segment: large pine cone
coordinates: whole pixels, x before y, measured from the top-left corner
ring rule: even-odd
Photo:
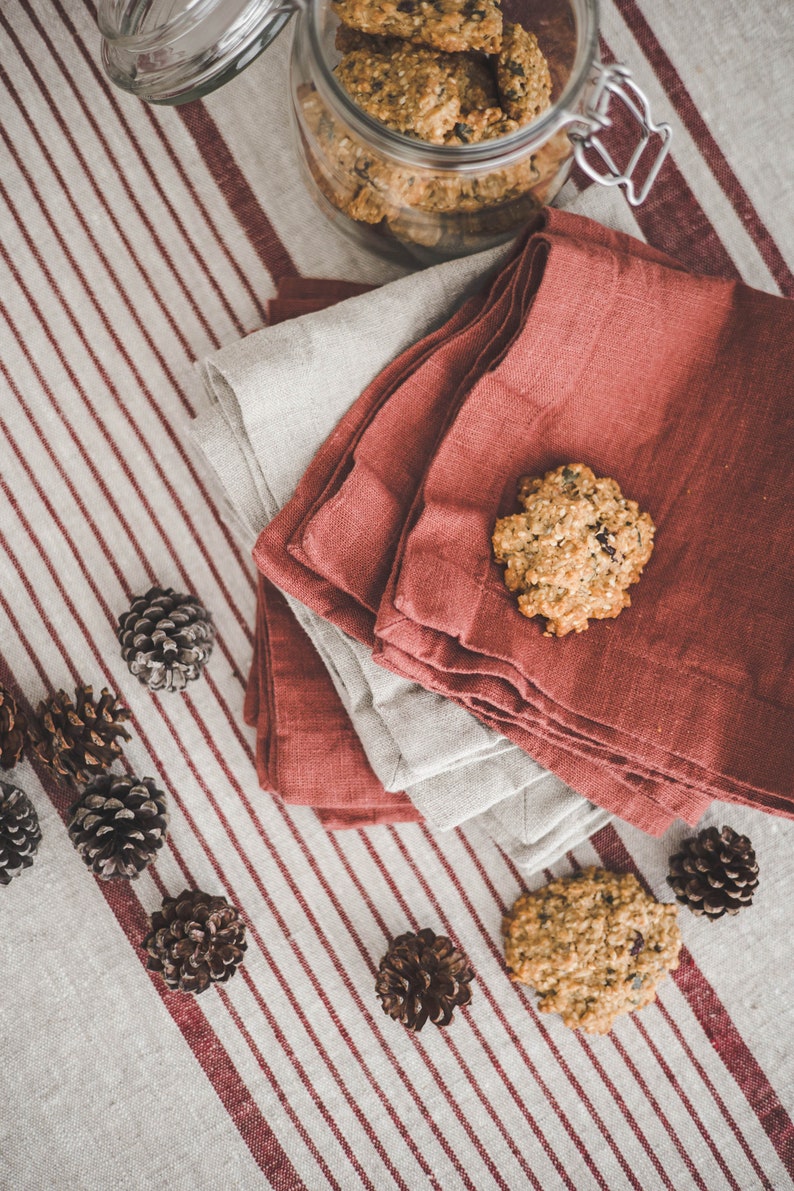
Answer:
[[[435,935],[431,929],[425,928],[416,933],[405,933],[395,938],[380,963],[376,983],[376,992],[381,1001],[384,1012],[410,1029],[419,1032],[428,1020],[440,1027],[450,1024],[455,1006],[465,1006],[470,1002],[472,993],[470,986],[474,973],[465,954],[455,948],[449,938]]]
[[[715,920],[725,914],[734,915],[751,903],[759,881],[759,870],[754,851],[748,837],[740,835],[727,825],[719,832],[715,826],[701,830],[698,835],[685,840],[679,852],[669,858],[670,869],[667,881],[680,903],[687,905],[693,914]]]
[[[104,775],[94,779],[70,810],[69,836],[85,863],[101,879],[121,878],[134,879],[155,857],[166,837],[168,820],[165,794],[156,787],[152,779],[127,776]]]
[[[132,597],[131,608],[120,617],[117,635],[122,647],[122,655],[132,674],[151,690],[182,690],[189,681],[199,677],[211,654],[214,642],[215,630],[211,615],[193,595],[180,594],[169,588],[154,586],[144,595]]]
[[[24,792],[10,784],[0,781],[0,884],[6,885],[25,868],[31,865],[41,839],[41,831],[37,814],[34,807]]]
[[[16,701],[10,692],[0,683],[0,768],[7,769],[13,768],[21,758],[26,740],[26,720],[23,714],[19,711]]]
[[[116,696],[103,688],[98,702],[94,703],[92,686],[84,685],[77,688],[74,702],[62,689],[45,702],[40,703],[29,732],[34,753],[58,776],[74,784],[84,785],[105,772],[122,751],[119,739],[129,740],[130,736],[122,724],[130,717],[130,711],[119,703]]]
[[[148,953],[147,969],[161,973],[168,988],[200,994],[212,983],[228,981],[242,961],[247,946],[245,925],[238,910],[222,896],[213,896],[204,892],[185,890],[175,898],[165,898],[161,909],[151,916],[151,931],[142,945]]]

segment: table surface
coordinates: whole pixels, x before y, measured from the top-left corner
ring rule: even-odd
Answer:
[[[243,690],[252,650],[255,574],[189,437],[190,420],[204,405],[193,361],[260,326],[277,277],[295,273],[382,282],[397,272],[343,242],[317,215],[298,175],[288,116],[286,36],[225,90],[183,109],[152,109],[110,88],[102,77],[91,0],[15,0],[0,7],[0,306],[0,567],[0,680],[29,704],[82,681],[117,691],[132,710],[129,762],[169,793],[172,833],[156,864],[132,884],[95,882],[71,846],[64,825],[70,796],[26,760],[11,775],[37,806],[44,837],[34,865],[1,891],[0,1188],[57,1189],[408,1188],[738,1189],[794,1186],[794,1059],[791,1000],[794,823],[716,804],[705,821],[747,831],[757,848],[762,880],[753,908],[712,925],[682,912],[684,962],[651,1006],[599,1039],[568,1031],[507,979],[501,959],[500,918],[524,884],[497,848],[474,828],[439,834],[417,825],[325,835],[310,810],[288,810],[256,784],[250,731],[241,725]],[[695,270],[737,277],[767,292],[794,294],[792,14],[786,1],[604,0],[602,52],[630,64],[659,117],[675,125],[673,151],[647,204],[633,212],[617,191],[568,183],[562,201],[669,251]],[[150,912],[186,885],[228,895],[251,924],[247,960],[230,983],[196,998],[171,992],[146,970],[140,945]],[[156,582],[198,593],[217,619],[219,641],[205,678],[180,696],[152,696],[125,671],[113,630],[130,594]],[[390,936],[426,925],[453,935],[468,952],[477,973],[474,1000],[447,1030],[412,1035],[380,1013],[373,975]],[[684,832],[682,825],[660,840],[611,826],[576,851],[576,860],[638,871],[663,900],[667,857]]]

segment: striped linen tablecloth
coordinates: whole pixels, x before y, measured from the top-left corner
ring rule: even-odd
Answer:
[[[287,36],[223,91],[183,109],[152,109],[111,89],[102,75],[91,0],[10,0],[0,7],[0,432],[0,681],[27,705],[83,682],[117,691],[132,710],[127,758],[137,773],[152,775],[170,798],[171,833],[156,862],[135,883],[94,881],[69,842],[65,823],[70,797],[27,760],[11,773],[37,807],[44,838],[34,865],[0,891],[0,1087],[0,1187],[11,1190],[301,1188],[427,1188],[780,1189],[794,1186],[794,1055],[792,1013],[794,822],[715,804],[704,821],[749,833],[760,859],[761,883],[752,909],[714,924],[682,914],[682,964],[653,1005],[600,1038],[570,1032],[507,979],[501,957],[500,916],[525,883],[495,845],[474,828],[435,833],[415,823],[327,835],[309,809],[286,809],[256,784],[252,733],[242,725],[243,690],[252,650],[256,574],[188,433],[203,398],[193,362],[260,326],[277,278],[302,274],[380,284],[398,273],[343,243],[318,217],[298,175],[287,110]],[[668,251],[694,270],[739,278],[769,293],[794,294],[792,12],[783,1],[604,0],[601,53],[630,65],[659,117],[675,125],[673,150],[645,206],[632,212],[618,192],[568,183],[561,201]],[[150,912],[187,885],[227,895],[250,924],[248,956],[232,981],[197,998],[169,991],[146,967],[141,945]],[[179,696],[152,696],[125,670],[113,629],[131,594],[157,583],[197,593],[216,618],[219,641],[204,677]],[[445,1030],[412,1035],[382,1013],[374,994],[374,972],[390,938],[425,925],[451,935],[467,952],[477,973],[473,1003]],[[667,858],[686,829],[656,839],[609,825],[554,869],[593,863],[635,872],[665,901]]]

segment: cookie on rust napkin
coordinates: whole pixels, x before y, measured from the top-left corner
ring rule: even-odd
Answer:
[[[447,391],[452,380],[463,392],[480,358],[487,367],[497,343],[508,344],[511,331],[520,326],[523,315],[521,304],[530,287],[517,281],[519,266],[528,263],[519,255],[500,272],[494,283],[463,305],[443,327],[407,350],[383,371],[345,415],[312,460],[290,501],[259,536],[254,556],[261,571],[285,591],[365,645],[372,645],[375,612],[389,571],[389,547],[396,537],[434,445],[437,429],[428,409],[445,416],[451,407]],[[486,828],[518,860],[524,856],[517,839],[533,840],[526,853],[541,855],[540,839],[558,839],[557,854],[605,824],[609,816],[574,793],[568,786],[503,741],[507,751],[486,761],[488,785],[473,766],[469,777],[460,767],[456,771],[467,796],[450,803],[447,782],[408,791],[430,820],[447,827],[470,816],[467,804],[488,812]],[[376,479],[378,466],[387,461],[391,470],[386,484],[374,493],[368,489],[359,502],[349,490],[348,478],[356,486],[363,469],[365,484]],[[404,407],[398,401],[402,386],[419,377],[423,403]],[[368,458],[370,426],[378,425],[374,455]],[[501,806],[490,791],[501,788],[512,795]],[[317,551],[313,550],[314,528],[319,526]],[[304,538],[300,532],[304,520],[311,528]],[[389,428],[388,443],[383,445],[386,424]]]
[[[713,797],[792,816],[791,685],[785,662],[791,650],[791,557],[784,540],[793,487],[788,463],[794,368],[794,304],[734,282],[687,274],[639,242],[554,210],[524,251],[545,240],[548,257],[525,322],[507,352],[473,384],[433,457],[406,523],[377,620],[375,654],[384,665],[460,702],[589,797],[646,830],[660,834],[677,815],[695,823]],[[587,632],[553,640],[543,636],[543,624],[520,616],[492,554],[491,538],[496,520],[513,510],[518,477],[544,474],[568,460],[581,460],[649,512],[657,527],[654,552],[628,609],[615,621],[593,621]]]
[[[336,310],[317,312],[286,326],[268,327],[217,353],[200,366],[210,404],[194,424],[195,439],[221,481],[244,538],[250,541],[292,496],[314,452],[333,446],[351,404],[384,366],[455,311],[506,254],[502,250],[430,269]],[[543,867],[603,825],[610,817],[541,769],[510,742],[488,730],[463,709],[374,665],[365,647],[319,617],[293,596],[287,599],[291,612],[321,657],[360,739],[373,771],[389,792],[405,790],[421,813],[440,828],[475,820],[505,848],[514,863],[525,868]],[[270,759],[269,725],[260,721],[260,765],[265,772]],[[299,287],[288,297],[301,301]]]
[[[550,249],[562,242],[565,231],[572,228],[588,236],[593,248],[627,241],[597,224],[552,209],[545,214],[544,225],[506,265],[489,289],[441,328],[394,362],[359,400],[309,466],[293,498],[260,537],[255,554],[259,564],[273,580],[369,644],[373,615],[383,600],[400,538],[404,533],[426,469],[472,386],[498,364],[521,334],[534,303]],[[662,813],[646,791],[643,796],[634,789],[636,775],[620,776],[622,799],[644,798],[651,817]],[[425,672],[421,653],[410,658],[413,678],[432,688],[434,677]],[[650,260],[667,261],[663,255],[641,244],[637,248]],[[474,485],[467,499],[477,503],[480,491]],[[505,434],[512,439],[514,431],[506,414]],[[435,576],[426,579],[436,589]],[[667,824],[676,816],[668,811]],[[478,452],[476,437],[471,450]]]

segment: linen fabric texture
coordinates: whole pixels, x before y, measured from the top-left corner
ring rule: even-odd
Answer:
[[[372,663],[369,649],[289,595],[286,602],[297,624],[284,619],[267,584],[260,587],[256,648],[246,703],[246,719],[258,725],[257,758],[260,781],[290,801],[310,802],[328,827],[413,817],[399,797],[404,789],[418,812],[436,827],[447,828],[476,819],[522,868],[541,868],[609,821],[609,816],[531,760],[525,753],[453,703]],[[200,368],[213,403],[194,423],[194,437],[223,484],[237,530],[249,542],[289,499],[312,456],[356,398],[391,360],[450,316],[506,257],[503,249],[482,256],[439,266],[328,310],[279,326],[270,326],[206,360]],[[350,782],[332,785],[330,768],[312,769],[326,751],[324,716],[297,696],[305,656],[303,634],[313,643],[352,722],[375,776],[361,773],[355,744],[347,755]],[[269,304],[271,321],[295,313],[290,303],[306,301],[314,308],[340,294],[326,283],[291,281],[289,293]],[[268,685],[277,673],[281,699]],[[273,641],[280,642],[280,662],[274,664]],[[286,713],[273,720],[273,703]],[[333,751],[338,761],[342,753],[336,736]],[[292,747],[299,737],[312,748]]]
[[[254,552],[259,568],[277,584],[372,650],[378,663],[469,710],[596,804],[657,835],[679,817],[694,825],[715,797],[791,816],[791,566],[784,546],[789,477],[794,317],[791,302],[733,282],[687,274],[675,262],[641,243],[576,215],[551,209],[484,290],[458,309],[446,324],[394,360],[362,394],[318,453],[285,508],[260,535]],[[575,460],[617,479],[624,493],[650,512],[658,528],[654,553],[628,607],[616,621],[592,622],[586,633],[550,640],[539,623],[520,616],[491,555],[490,536],[496,518],[514,510],[517,479]]]

